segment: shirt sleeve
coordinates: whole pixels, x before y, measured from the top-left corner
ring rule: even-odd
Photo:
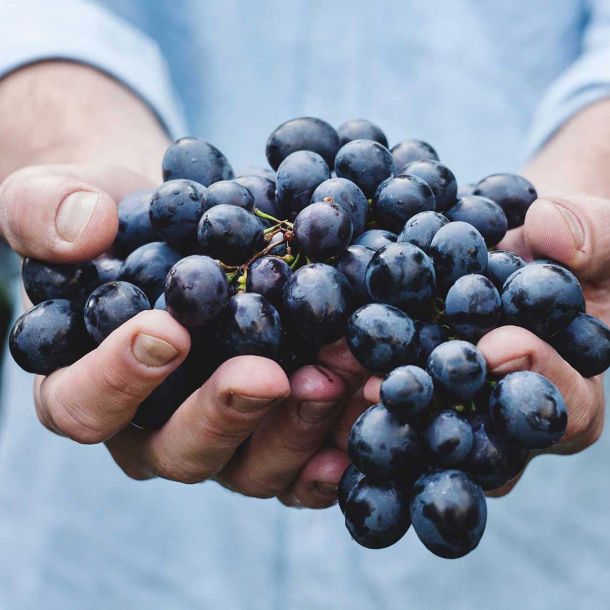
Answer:
[[[604,98],[610,97],[610,0],[590,0],[588,4],[588,17],[583,34],[582,51],[577,59],[550,87],[538,108],[527,145],[527,152],[529,157],[533,156],[554,134],[563,124],[585,107]]]
[[[54,59],[74,61],[95,67],[124,84],[143,100],[157,116],[167,132],[173,137],[185,134],[184,113],[173,92],[167,66],[156,43],[141,32],[109,11],[87,0],[10,0],[2,3],[2,17],[0,21],[0,78],[19,68],[35,62]]]

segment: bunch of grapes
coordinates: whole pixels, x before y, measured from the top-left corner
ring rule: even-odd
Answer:
[[[412,524],[419,538],[434,554],[455,559],[476,548],[486,525],[485,491],[497,489],[516,476],[527,463],[529,451],[548,448],[562,437],[568,420],[564,398],[551,382],[533,371],[515,372],[499,380],[488,377],[485,359],[475,345],[484,334],[506,323],[524,327],[550,343],[576,370],[590,378],[610,367],[610,328],[587,313],[580,284],[568,268],[548,259],[527,263],[515,253],[494,249],[508,230],[520,226],[537,192],[525,178],[512,174],[495,174],[459,189],[454,175],[429,144],[411,138],[389,149],[385,133],[367,120],[350,120],[336,129],[318,118],[291,119],[273,131],[265,149],[271,169],[250,169],[237,178],[224,154],[206,141],[189,136],[172,143],[163,159],[164,182],[156,191],[132,193],[119,203],[119,230],[111,252],[95,260],[71,265],[51,264],[29,258],[23,263],[23,285],[34,307],[17,319],[10,338],[11,354],[24,370],[44,376],[75,362],[130,318],[152,307],[168,311],[192,336],[192,350],[185,362],[140,405],[132,425],[159,429],[185,399],[227,358],[250,354],[275,359],[288,373],[315,361],[319,348],[345,337],[352,354],[365,369],[383,377],[380,403],[369,408],[355,422],[349,438],[350,465],[341,481],[337,495],[350,534],[362,546],[381,549],[398,541]]]

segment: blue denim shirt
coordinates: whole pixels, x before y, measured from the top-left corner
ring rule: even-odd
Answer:
[[[335,124],[352,117],[368,117],[387,131],[392,143],[409,136],[429,140],[462,182],[496,171],[514,170],[567,119],[584,106],[610,94],[610,0],[482,0],[378,1],[118,0],[93,3],[79,0],[9,0],[4,2],[0,30],[0,74],[41,58],[64,57],[93,64],[125,82],[152,107],[173,135],[201,134],[219,146],[237,167],[264,163],[265,137],[282,120],[299,115],[318,115]],[[105,608],[317,609],[322,608],[511,609],[607,608],[610,597],[609,437],[577,457],[540,457],[530,465],[520,484],[507,498],[489,501],[488,527],[479,549],[464,559],[446,562],[427,553],[411,531],[398,545],[384,551],[367,551],[350,540],[337,507],[326,511],[288,510],[275,501],[248,500],[211,483],[189,487],[158,480],[139,484],[124,477],[102,446],[80,446],[46,432],[37,421],[30,395],[30,376],[7,364],[0,435],[0,608],[88,609]]]

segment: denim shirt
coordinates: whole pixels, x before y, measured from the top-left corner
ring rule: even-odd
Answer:
[[[429,140],[463,183],[493,172],[515,170],[575,112],[610,93],[610,1],[560,0],[481,0],[377,1],[115,0],[88,2],[81,0],[11,0],[4,2],[0,30],[0,74],[44,58],[70,58],[92,64],[123,81],[149,104],[172,135],[201,134],[225,152],[236,168],[263,163],[266,137],[277,124],[294,116],[315,115],[337,124],[349,118],[366,117],[381,125],[393,143],[410,136]],[[412,531],[396,546],[378,552],[360,548],[350,539],[338,508],[321,511],[287,509],[274,500],[255,500],[233,494],[212,483],[188,486],[157,480],[140,484],[126,479],[102,446],[81,446],[47,432],[37,421],[30,393],[31,377],[7,362],[0,433],[0,609],[164,608],[257,609],[422,609],[607,608],[610,595],[609,441],[606,434],[595,447],[574,457],[537,457],[509,497],[489,501],[488,528],[478,549],[463,560],[445,561],[425,551]]]

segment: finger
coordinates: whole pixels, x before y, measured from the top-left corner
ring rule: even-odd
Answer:
[[[380,389],[382,381],[382,378],[375,376],[371,376],[367,381],[363,389],[364,399],[370,404],[377,404],[380,400]]]
[[[333,431],[333,444],[344,451],[347,451],[348,440],[351,429],[356,420],[371,404],[365,399],[362,388],[352,394]]]
[[[118,226],[117,201],[128,192],[150,186],[147,179],[127,170],[103,166],[42,166],[21,170],[8,177],[0,186],[0,233],[17,252],[23,255],[54,262],[65,263],[92,259],[106,250],[114,239]]]
[[[189,333],[164,311],[147,311],[139,314],[118,328],[96,349],[71,366],[60,370],[38,381],[35,392],[35,403],[40,420],[49,428],[81,443],[97,443],[107,439],[130,422],[139,404],[185,359],[190,347]]]
[[[279,497],[280,501],[287,506],[294,507],[304,507],[316,509],[326,508],[335,504],[337,497],[337,490],[339,482],[343,473],[350,463],[349,458],[345,452],[334,448],[328,448],[322,450],[313,457],[303,469],[298,478],[290,489]]]
[[[585,379],[563,359],[559,355],[552,347],[525,329],[512,326],[506,326],[491,331],[480,340],[478,346],[486,358],[490,375],[503,376],[514,371],[531,370],[540,373],[555,384],[563,396],[568,408],[568,420],[566,432],[558,449],[564,452],[574,452],[595,442],[600,435],[603,425],[603,392],[600,378]]]
[[[496,247],[499,250],[504,250],[513,252],[526,259],[531,258],[531,254],[528,249],[525,240],[523,227],[518,227],[507,232],[505,236],[502,240]]]
[[[108,445],[116,461],[128,473],[137,472],[143,479],[147,474],[186,483],[200,482],[216,475],[226,464],[240,445],[249,437],[272,407],[286,399],[290,393],[289,382],[280,366],[271,360],[257,356],[239,356],[223,363],[203,386],[187,399],[160,430],[144,435],[133,435],[129,452],[121,451],[121,445],[111,441]]]
[[[223,485],[247,495],[261,497],[274,497],[285,490],[293,483],[299,472],[318,450],[331,430],[344,404],[347,388],[343,380],[330,370],[312,366],[306,366],[295,373],[290,380],[291,396],[289,400],[275,408],[264,420],[246,444],[242,446],[228,465],[217,478]]]
[[[318,361],[325,366],[339,374],[346,382],[353,392],[361,385],[368,372],[359,364],[351,353],[344,338],[334,343],[323,347],[318,354]]]

